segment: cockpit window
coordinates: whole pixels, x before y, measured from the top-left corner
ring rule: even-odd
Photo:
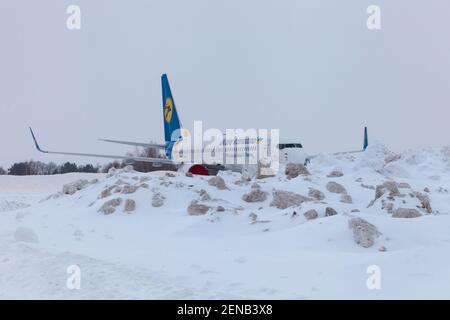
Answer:
[[[303,144],[297,143],[287,143],[285,144],[278,144],[278,148],[281,150],[287,148],[303,148],[302,145]]]

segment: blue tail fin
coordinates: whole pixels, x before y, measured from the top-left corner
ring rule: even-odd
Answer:
[[[166,154],[170,159],[171,157],[172,148],[175,142],[179,139],[180,135],[181,124],[176,110],[175,103],[171,91],[168,79],[166,74],[161,75],[162,91],[163,113],[164,132],[165,134]]]
[[[364,135],[363,150],[367,150],[366,149],[368,146],[368,132],[367,127],[364,127]]]

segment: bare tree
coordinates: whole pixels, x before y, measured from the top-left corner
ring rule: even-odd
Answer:
[[[123,162],[120,162],[116,160],[112,162],[106,164],[102,167],[101,172],[106,173],[110,170],[109,169],[113,167],[117,169],[119,168],[123,168],[125,166]]]

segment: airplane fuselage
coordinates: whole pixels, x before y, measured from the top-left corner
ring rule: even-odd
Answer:
[[[179,163],[179,166],[182,171],[190,171],[199,175],[199,169],[204,175],[206,171],[210,174],[216,174],[218,170],[230,170],[240,172],[247,169],[252,166],[256,167],[261,163],[269,163],[277,161],[281,164],[285,164],[291,162],[296,163],[305,164],[307,157],[300,143],[280,143],[272,148],[271,141],[263,142],[256,140],[259,142],[247,142],[243,143],[236,140],[223,141],[223,144],[213,146],[208,145],[201,149],[192,149],[185,151],[181,158],[174,157],[174,161]]]

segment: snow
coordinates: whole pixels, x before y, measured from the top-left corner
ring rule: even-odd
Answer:
[[[66,184],[78,179],[92,179],[105,176],[103,174],[81,173],[66,173],[68,174],[50,175],[46,176],[42,175],[32,176],[10,176],[6,175],[0,176],[0,193],[2,194],[9,193],[7,194],[16,193],[48,193],[60,191],[63,184]]]
[[[312,160],[308,168],[310,174],[288,179],[282,171],[276,177],[243,182],[239,173],[219,172],[227,188],[222,190],[208,184],[210,177],[197,176],[189,177],[181,173],[169,174],[165,172],[141,173],[128,170],[118,170],[109,174],[73,174],[26,177],[0,176],[0,298],[117,299],[221,299],[236,298],[287,299],[335,299],[450,298],[450,147],[430,148],[394,154],[381,144],[373,144],[365,153],[338,155],[322,154]],[[271,206],[274,190],[289,191],[307,197],[311,187],[324,193],[325,199],[302,202],[299,206],[281,209]],[[355,243],[348,221],[357,216],[374,225],[380,233],[372,246],[365,248]],[[395,209],[400,207],[417,209],[422,216],[415,218],[394,218],[385,207],[391,202]],[[387,181],[403,184],[399,195],[392,196],[387,192],[375,200],[375,187]],[[66,285],[70,265],[79,265],[81,272],[81,289],[69,290]],[[366,285],[369,275],[366,270],[374,264],[380,268],[381,290],[370,290]],[[342,203],[340,194],[328,192],[326,186],[331,180],[344,186],[354,203]],[[255,181],[268,198],[259,202],[245,202],[242,195],[250,193]],[[72,195],[62,194],[63,186],[79,179],[92,181]],[[189,215],[187,209],[193,200],[210,207],[204,215]],[[112,214],[104,214],[98,211],[106,202],[116,198],[123,199]],[[425,193],[430,199],[432,213],[427,213],[414,193]],[[124,212],[126,199],[135,200],[135,211]],[[303,213],[315,209],[319,217],[308,220]],[[329,206],[339,213],[326,218],[324,210]],[[161,206],[152,206],[154,196],[163,198]],[[327,177],[332,171],[341,171],[343,176]],[[98,196],[106,189],[110,189],[104,198]],[[211,198],[202,197],[205,189]]]

